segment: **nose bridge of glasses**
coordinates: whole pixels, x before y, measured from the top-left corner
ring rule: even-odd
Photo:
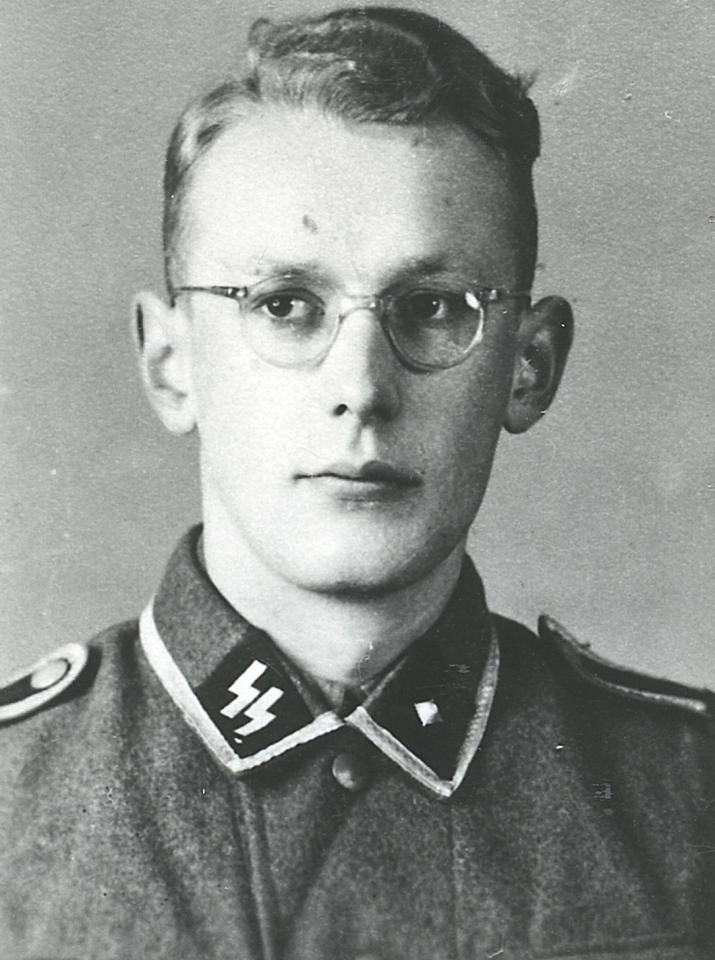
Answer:
[[[380,339],[384,336],[387,342],[391,345],[391,339],[385,325],[385,313],[386,305],[383,298],[374,294],[354,295],[343,293],[339,300],[328,313],[333,317],[333,328],[329,350],[338,338],[344,321],[354,314],[369,314],[372,322],[377,321],[377,329],[371,323],[364,327],[362,333],[357,335],[362,339],[366,336],[366,331],[371,329],[375,331],[370,337],[368,333],[368,340],[372,341],[378,331],[377,335]],[[372,352],[372,346],[368,352]]]
[[[338,323],[342,323],[348,316],[356,312],[363,311],[371,313],[380,321],[384,310],[384,303],[382,298],[376,295],[353,295],[343,294],[339,302],[336,317]]]

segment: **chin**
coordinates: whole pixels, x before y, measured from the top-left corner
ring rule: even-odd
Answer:
[[[358,564],[347,561],[342,563],[301,566],[290,571],[289,576],[294,583],[302,588],[313,592],[333,595],[373,597],[390,594],[408,586],[418,578],[407,569],[381,564]]]
[[[333,532],[322,537],[315,534],[301,542],[300,552],[283,553],[276,566],[286,578],[305,589],[326,593],[380,595],[402,589],[422,579],[447,558],[455,547],[459,538],[417,536],[398,539],[387,531],[381,536],[375,532],[341,537]]]

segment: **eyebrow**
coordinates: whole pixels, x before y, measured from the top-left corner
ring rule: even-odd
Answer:
[[[448,269],[447,261],[444,255],[421,258],[411,258],[406,265],[399,269],[398,274],[407,273],[437,273],[442,272]]]
[[[262,257],[256,259],[252,265],[254,275],[259,279],[284,276],[289,277],[301,277],[308,276],[313,277],[326,278],[326,272],[317,261],[304,261],[272,260]]]
[[[280,277],[300,279],[311,278],[334,286],[334,279],[317,260],[306,261],[272,260],[261,258],[256,260],[252,272],[258,280],[274,277]],[[391,271],[383,279],[381,286],[392,286],[416,276],[430,276],[447,272],[451,272],[445,255],[411,258]]]

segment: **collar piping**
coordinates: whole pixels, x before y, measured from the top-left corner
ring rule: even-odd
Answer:
[[[496,631],[488,618],[489,648],[474,699],[474,708],[458,753],[453,773],[450,777],[440,776],[392,732],[378,722],[370,711],[373,697],[342,719],[332,709],[321,713],[282,736],[272,740],[252,754],[243,756],[243,738],[234,737],[237,746],[232,745],[192,688],[163,641],[155,620],[152,600],[140,617],[140,641],[148,661],[166,691],[179,709],[186,723],[198,736],[216,760],[232,774],[242,775],[273,760],[289,751],[346,725],[359,731],[407,774],[440,798],[449,798],[459,787],[483,738],[495,693],[499,666],[499,649]],[[252,685],[266,668],[260,661],[253,660],[228,689],[242,702],[241,713],[251,718],[253,727],[267,727],[276,716],[259,705],[268,697],[274,706],[283,692],[274,687],[264,692]],[[219,713],[233,717],[235,712],[225,707]]]

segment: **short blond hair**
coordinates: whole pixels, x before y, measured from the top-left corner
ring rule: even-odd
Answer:
[[[312,107],[353,122],[413,125],[445,120],[457,124],[491,146],[506,163],[519,198],[523,216],[519,231],[524,238],[524,286],[531,286],[536,258],[537,218],[531,169],[540,149],[540,128],[537,110],[528,95],[529,83],[525,78],[507,74],[465,37],[437,18],[424,13],[397,8],[367,7],[336,10],[327,14],[276,22],[257,20],[249,31],[246,69],[188,105],[172,133],[165,161],[163,239],[167,282],[170,288],[180,232],[182,204],[194,165],[220,134],[261,105]]]

